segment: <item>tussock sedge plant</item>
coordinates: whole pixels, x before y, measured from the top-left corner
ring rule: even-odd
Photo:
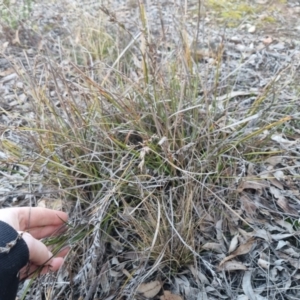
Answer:
[[[68,210],[70,215],[69,229],[63,236],[52,238],[46,242],[58,251],[64,244],[72,244],[72,249],[66,262],[66,269],[73,277],[71,287],[74,298],[84,295],[94,295],[96,288],[92,288],[102,267],[115,257],[126,266],[127,273],[116,290],[117,299],[121,299],[124,292],[130,285],[132,294],[142,280],[150,280],[157,273],[163,281],[179,273],[191,264],[205,269],[208,276],[214,277],[215,271],[202,248],[204,240],[214,242],[217,237],[212,229],[220,219],[231,228],[241,228],[246,230],[253,225],[235,212],[240,205],[236,190],[240,179],[245,176],[243,169],[246,165],[272,155],[272,150],[267,150],[270,145],[270,136],[291,119],[277,102],[276,91],[278,82],[274,80],[258,95],[253,95],[253,102],[242,111],[236,108],[228,95],[221,102],[219,88],[222,81],[219,70],[222,60],[222,53],[218,56],[213,80],[208,84],[200,75],[199,66],[192,55],[193,51],[184,36],[184,28],[178,29],[179,43],[176,50],[158,53],[150,36],[145,9],[140,5],[141,34],[133,36],[126,31],[126,26],[120,23],[104,7],[97,18],[81,16],[81,23],[73,28],[74,36],[61,41],[57,57],[52,53],[41,54],[29,70],[25,70],[16,62],[14,66],[26,85],[26,92],[31,104],[31,112],[26,118],[27,125],[14,129],[26,142],[21,146],[3,137],[1,146],[9,155],[11,161],[29,167],[32,173],[40,174],[45,192],[62,201],[63,208]],[[46,291],[49,299],[59,299],[54,285]],[[31,282],[26,292],[38,288]],[[225,93],[229,95],[232,91],[229,85]],[[112,22],[107,26],[108,18]]]

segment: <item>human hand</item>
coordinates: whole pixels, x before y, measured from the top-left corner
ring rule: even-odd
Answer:
[[[29,249],[29,265],[23,268],[20,273],[20,279],[25,278],[27,274],[30,274],[39,268],[44,265],[41,271],[42,274],[47,273],[49,271],[57,271],[63,263],[63,257],[68,253],[69,249],[62,250],[55,258],[53,255],[48,249],[39,239],[48,237],[59,232],[64,224],[69,219],[66,213],[49,209],[37,207],[21,207],[19,208],[10,208],[0,209],[0,220],[5,222],[14,228],[18,232],[23,232],[22,237]]]

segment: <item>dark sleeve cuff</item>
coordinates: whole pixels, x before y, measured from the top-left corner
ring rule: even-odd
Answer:
[[[22,238],[18,239],[18,232],[12,227],[8,224],[0,220],[0,286],[0,300],[15,300],[17,292],[19,280],[19,271],[28,263],[29,259],[29,250],[26,243]],[[7,244],[16,240],[15,246],[13,244],[8,252],[3,252],[4,248],[6,248]]]

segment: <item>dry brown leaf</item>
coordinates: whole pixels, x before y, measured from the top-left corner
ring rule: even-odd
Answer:
[[[211,243],[207,243],[202,246],[202,249],[207,250],[211,250],[218,253],[222,253],[222,248],[221,244],[212,242]]]
[[[256,214],[257,207],[253,201],[246,195],[241,195],[240,200],[242,205],[242,209],[246,212],[249,217],[253,218]]]
[[[233,91],[229,93],[225,94],[221,96],[216,97],[215,100],[218,101],[223,101],[234,98],[241,96],[246,96],[251,95],[252,91],[244,91],[240,90],[242,91]],[[255,94],[257,93],[255,92],[254,92]]]
[[[219,265],[220,267],[226,262],[232,259],[237,256],[246,254],[251,251],[252,248],[256,241],[255,238],[251,237],[246,243],[241,245],[230,255],[226,257],[221,261]]]
[[[246,243],[249,239],[253,237],[255,232],[248,232],[240,228],[238,228],[239,234],[240,232],[239,238],[240,244],[242,244]]]
[[[241,192],[246,189],[250,189],[255,190],[260,194],[262,194],[262,190],[267,187],[269,187],[268,183],[264,180],[257,178],[245,178],[241,183],[236,191]]]
[[[160,296],[160,300],[182,300],[184,299],[180,296],[173,294],[169,291],[164,291],[164,295]]]
[[[285,198],[279,190],[274,187],[270,187],[270,191],[273,196],[278,200],[276,201],[278,205],[284,212],[296,215],[298,214],[296,210],[295,210],[291,207],[290,206],[287,199]]]
[[[283,157],[281,156],[274,156],[270,157],[264,161],[272,165],[273,167],[280,163],[282,163]]]
[[[297,212],[297,211],[290,207],[290,206],[287,199],[284,197],[280,197],[277,201],[278,206],[285,212],[288,213],[295,215],[299,214]]]
[[[259,229],[255,231],[254,234],[255,237],[258,237],[268,242],[269,243],[271,243],[272,239],[271,235],[270,235],[269,231],[268,231],[264,229]]]
[[[254,163],[249,162],[248,166],[247,167],[247,172],[248,176],[255,176],[257,173],[255,169],[255,167]]]
[[[152,298],[156,296],[159,292],[161,289],[162,285],[160,281],[156,280],[155,281],[147,282],[149,283],[144,283],[140,284],[138,288],[137,287],[137,291],[143,295],[144,297],[148,298]]]
[[[296,233],[286,234],[273,234],[271,235],[272,239],[272,240],[279,241],[283,239],[285,239],[295,235],[297,233],[295,232]]]
[[[299,196],[300,195],[300,191],[296,189],[291,189],[290,192],[295,196]]]
[[[293,268],[300,269],[300,260],[296,258],[292,258],[288,255],[280,251],[275,251],[275,255],[285,261],[289,262]]]
[[[241,270],[246,271],[247,269],[247,267],[242,263],[235,260],[231,260],[233,261],[228,261],[223,264],[222,267],[218,267],[219,271],[224,271],[222,270],[231,271]]]
[[[226,133],[230,133],[234,130],[231,128],[226,128],[226,125],[228,121],[228,116],[223,116],[215,122],[215,124],[219,129],[221,131]],[[228,168],[228,170],[231,170],[231,168]],[[228,172],[229,174],[231,173],[229,172]]]
[[[210,283],[206,276],[193,266],[191,265],[189,265],[189,268],[195,278],[200,280],[201,283],[208,284]]]
[[[295,251],[293,248],[287,248],[289,249],[285,249],[281,250],[281,251],[290,256],[293,258],[300,258],[300,253]]]
[[[286,147],[292,146],[298,143],[298,141],[293,141],[283,138],[281,134],[273,134],[271,137],[271,139],[277,142],[283,146]]]
[[[268,180],[268,181],[272,183],[271,184],[280,189],[283,190],[284,188],[282,184],[279,180],[280,179],[277,179],[275,175],[276,171],[275,173],[263,172],[257,176],[261,177],[260,178]]]
[[[290,233],[294,233],[295,231],[292,224],[281,219],[275,219],[275,222],[283,228],[287,230]]]
[[[277,245],[276,248],[276,250],[279,250],[284,247],[288,245],[289,245],[289,243],[285,241],[281,240],[280,240]]]
[[[281,182],[275,178],[269,178],[269,180],[271,183],[271,184],[275,186],[281,190],[285,189],[284,188]]]
[[[216,228],[216,237],[218,241],[222,241],[223,239],[223,232],[222,228],[223,224],[223,220],[222,219],[217,221],[215,226]]]

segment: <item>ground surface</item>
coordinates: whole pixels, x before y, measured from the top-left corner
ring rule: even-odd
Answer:
[[[202,245],[202,259],[197,268],[191,265],[168,279],[154,275],[146,280],[154,286],[147,286],[134,297],[131,293],[135,282],[126,269],[124,258],[112,255],[114,261],[100,267],[102,273],[94,275],[92,283],[86,284],[90,279],[83,266],[71,280],[66,269],[60,275],[60,283],[55,285],[53,277],[43,278],[24,299],[59,299],[77,299],[114,299],[117,294],[119,299],[160,299],[164,300],[197,299],[300,299],[300,257],[297,219],[300,211],[299,152],[300,127],[299,122],[298,88],[300,53],[300,3],[296,1],[251,1],[237,4],[233,1],[211,1],[201,3],[201,13],[199,18],[199,1],[146,1],[145,5],[149,31],[149,39],[158,56],[177,55],[178,46],[186,43],[192,45],[190,55],[199,66],[199,75],[206,83],[207,91],[214,86],[214,72],[218,56],[223,56],[219,87],[215,96],[216,104],[221,113],[215,124],[222,129],[222,109],[228,99],[231,108],[237,107],[243,112],[274,80],[281,86],[273,92],[285,108],[294,103],[290,112],[278,116],[274,113],[272,122],[292,116],[296,121],[289,127],[283,127],[284,135],[280,131],[272,135],[273,145],[267,150],[279,154],[249,165],[242,157],[234,170],[226,170],[228,176],[236,176],[235,185],[241,205],[226,219],[214,220],[200,213],[202,220],[197,226],[202,227],[198,243]],[[55,58],[63,69],[72,68],[62,58],[62,48],[76,40],[74,28],[80,28],[80,16],[97,18],[100,7],[106,10],[107,32],[114,31],[117,23],[122,24],[130,34],[138,39],[142,28],[139,17],[139,7],[135,0],[121,1],[78,2],[66,1],[15,2],[11,4],[0,20],[0,106],[1,150],[0,206],[5,207],[13,205],[42,205],[59,208],[63,203],[53,201],[58,187],[41,181],[42,174],[31,172],[30,168],[15,162],[12,154],[7,155],[7,148],[12,149],[14,144],[21,145],[25,156],[31,156],[32,141],[18,129],[27,125],[32,115],[32,107],[30,101],[32,94],[23,75],[24,70],[40,79],[38,85],[43,86],[47,57]],[[234,228],[241,216],[253,230],[223,231],[223,227]],[[58,96],[50,93],[52,101],[58,101]],[[125,286],[123,295],[118,295],[121,285]],[[146,292],[147,288],[153,292],[150,297]],[[136,69],[140,68],[137,54]],[[235,198],[228,205],[234,207]],[[263,119],[265,111],[257,116]],[[69,287],[71,281],[72,293],[68,293]],[[77,258],[73,253],[69,260]],[[172,295],[162,292],[161,287]],[[214,240],[209,238],[214,231]],[[266,110],[272,110],[272,104]],[[24,294],[25,285],[20,295]]]

